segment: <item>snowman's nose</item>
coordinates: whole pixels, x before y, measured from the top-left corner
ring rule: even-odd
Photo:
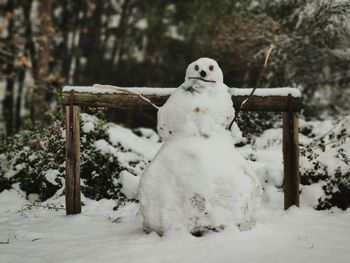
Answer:
[[[206,77],[207,73],[203,70],[200,71],[200,76],[202,77]]]

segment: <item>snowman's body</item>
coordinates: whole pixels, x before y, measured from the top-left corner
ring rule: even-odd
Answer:
[[[228,92],[228,87],[223,84],[218,84],[215,88],[209,87],[199,80],[195,80],[183,84],[173,93],[166,103],[162,106],[158,112],[158,131],[163,140],[167,141],[167,138],[174,134],[186,136],[204,136],[224,130],[228,126],[234,115],[234,109],[232,106],[232,102],[231,97]]]
[[[259,182],[249,164],[234,147],[234,143],[231,133],[226,129],[232,119],[234,112],[230,95],[227,86],[222,83],[222,72],[214,60],[203,58],[190,64],[187,70],[185,82],[176,90],[158,112],[158,132],[165,141],[161,149],[148,166],[141,178],[139,190],[139,195],[145,230],[150,231],[155,231],[160,234],[173,229],[184,229],[192,233],[201,233],[207,230],[219,230],[233,223],[243,228],[249,227],[254,220],[254,215],[261,189]],[[197,78],[196,72],[204,68],[209,72]]]

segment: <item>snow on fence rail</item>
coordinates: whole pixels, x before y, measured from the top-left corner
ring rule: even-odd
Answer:
[[[141,100],[137,94],[139,94],[149,99],[155,104],[159,106],[163,104],[176,88],[142,88],[138,87],[132,88],[124,88],[120,87],[119,89],[107,88],[103,88],[91,86],[65,86],[62,91],[63,104],[69,105],[70,91],[74,92],[74,105],[85,107],[99,107],[122,108],[133,108],[135,105],[147,108],[153,107],[148,103]],[[299,90],[294,88],[272,88],[268,89],[256,89],[253,96],[249,102],[245,107],[244,111],[265,111],[282,112],[288,110],[288,94],[291,94],[291,109],[294,113],[300,111],[302,104],[301,94]],[[233,106],[237,109],[241,104],[249,95],[252,89],[229,88],[232,95]]]
[[[65,176],[66,214],[76,214],[81,212],[80,181],[80,129],[79,125],[80,113],[80,107],[98,107],[121,108],[129,109],[136,106],[148,108],[152,107],[149,103],[139,97],[141,95],[150,100],[155,104],[159,106],[163,105],[175,88],[150,88],[144,87],[140,88],[125,88],[109,86],[102,87],[90,86],[65,86],[62,90],[62,101],[66,108],[66,171]],[[302,105],[302,99],[300,91],[294,88],[271,88],[267,89],[257,89],[249,102],[245,107],[243,111],[260,111],[283,112],[283,149],[284,171],[284,208],[286,209],[293,205],[299,206],[299,148],[297,112],[301,111]],[[229,88],[232,95],[233,106],[237,109],[245,99],[247,99],[252,90],[247,89]]]

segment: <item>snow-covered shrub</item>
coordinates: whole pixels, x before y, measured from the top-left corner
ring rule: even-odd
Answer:
[[[327,209],[333,206],[336,206],[342,209],[347,209],[350,205],[350,115],[332,125],[330,121],[325,121],[322,128],[319,123],[312,123],[311,121],[309,126],[305,126],[301,131],[313,140],[301,147],[301,185],[308,185],[321,183],[324,194],[319,198],[318,202],[317,209]]]
[[[316,209],[327,209],[335,206],[344,209],[350,208],[350,115],[336,121],[332,119],[320,121],[306,121],[300,118],[300,130],[299,139],[301,152],[300,165],[301,184],[300,188],[301,192],[301,206],[310,206]],[[282,127],[268,129],[254,139],[253,146],[251,150],[248,145],[241,148],[243,154],[251,160],[259,177],[264,189],[263,202],[280,208],[283,203],[283,169],[282,146]]]
[[[90,198],[98,200],[102,198],[110,198],[122,201],[128,199],[135,199],[135,186],[134,181],[139,179],[138,175],[143,171],[145,166],[152,157],[156,153],[157,149],[153,149],[157,144],[159,138],[153,131],[146,129],[139,129],[134,132],[128,129],[112,123],[108,123],[92,115],[82,114],[81,149],[81,174],[82,184],[81,188],[84,195]]]
[[[109,123],[94,116],[82,113],[81,118],[81,190],[85,196],[92,199],[111,198],[121,202],[127,199],[135,199],[135,180],[138,184],[138,176],[158,149],[158,143],[159,139],[156,133],[148,129],[139,129],[134,132],[115,124]],[[27,195],[36,193],[41,201],[48,199],[56,193],[62,195],[64,188],[65,154],[65,133],[63,121],[56,121],[47,128],[37,128],[30,131],[26,130],[6,139],[0,146],[0,192],[5,189],[9,189],[13,183],[20,183],[20,187]],[[124,174],[121,179],[119,174]]]
[[[64,139],[62,135],[63,131],[61,123],[57,121],[47,128],[38,127],[31,130],[25,130],[5,140],[0,149],[1,155],[0,180],[6,182],[7,189],[14,183],[19,182],[22,190],[29,194],[34,193],[39,195],[40,200],[45,200],[55,194],[58,189],[62,187],[62,181],[64,169],[63,165],[64,159]]]
[[[123,198],[125,197],[120,195],[120,187],[117,181],[113,180],[117,178],[119,173],[122,169],[119,164],[117,158],[107,151],[103,152],[96,147],[96,141],[104,141],[107,145],[108,136],[105,125],[107,124],[102,120],[90,115],[82,114],[81,133],[81,179],[82,183],[81,188],[83,194],[90,198],[98,200],[102,198]]]

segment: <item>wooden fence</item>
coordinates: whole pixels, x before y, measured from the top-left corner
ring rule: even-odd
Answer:
[[[80,107],[101,107],[131,109],[136,106],[139,107],[150,108],[152,106],[144,100],[140,99],[140,95],[151,100],[156,105],[161,106],[175,89],[173,88],[123,88],[124,90],[118,90],[110,88],[106,89],[91,87],[65,86],[62,91],[62,100],[66,110],[66,167],[65,180],[66,214],[76,214],[81,212],[80,181],[80,128],[79,124],[80,116]],[[284,208],[286,209],[293,205],[299,206],[299,155],[298,124],[297,113],[302,109],[302,100],[300,92],[296,89],[290,88],[275,88],[271,89],[257,89],[248,104],[243,111],[256,111],[283,112],[283,146],[284,178],[283,182],[284,188]],[[233,106],[237,109],[250,93],[252,89],[243,89],[231,88],[230,92],[232,95]]]

